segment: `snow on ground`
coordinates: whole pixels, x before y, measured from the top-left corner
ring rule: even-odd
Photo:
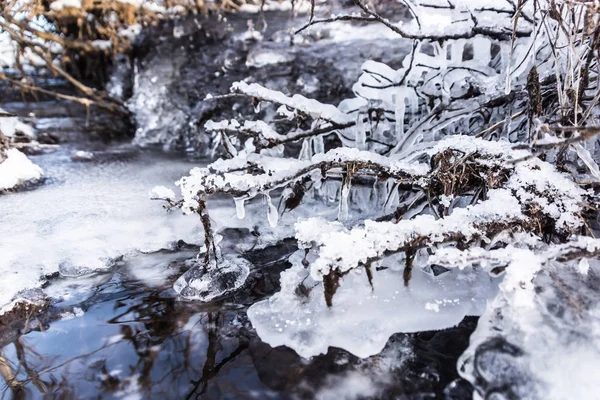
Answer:
[[[0,131],[7,137],[12,137],[18,133],[23,134],[30,137],[34,137],[35,133],[34,129],[29,125],[21,121],[18,117],[14,116],[8,116],[6,117],[0,117]],[[9,114],[4,109],[0,108],[0,114]]]

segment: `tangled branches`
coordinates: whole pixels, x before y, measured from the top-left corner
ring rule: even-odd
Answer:
[[[239,8],[239,1],[225,0],[217,2],[205,2],[201,0],[171,0],[131,1],[109,0],[41,1],[27,0],[23,1],[11,0],[1,3],[0,8],[0,41],[1,51],[11,53],[8,65],[3,66],[6,70],[0,74],[0,79],[24,93],[47,95],[80,103],[87,107],[93,105],[117,114],[128,114],[129,112],[121,100],[107,93],[104,88],[109,78],[113,61],[117,54],[129,55],[133,40],[143,27],[151,26],[161,20],[181,17],[189,13],[227,12]],[[45,88],[44,79],[60,78],[76,90],[74,95]]]

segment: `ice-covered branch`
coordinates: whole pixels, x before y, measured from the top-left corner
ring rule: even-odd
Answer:
[[[447,268],[458,268],[463,269],[476,264],[495,273],[502,272],[511,262],[516,261],[522,256],[522,250],[516,251],[513,245],[504,248],[491,250],[479,247],[475,247],[461,250],[454,247],[447,247],[439,249],[427,260],[431,264],[440,265]],[[600,240],[591,237],[579,236],[566,243],[545,245],[531,237],[528,239],[532,247],[528,250],[530,254],[538,258],[541,264],[545,264],[549,262],[567,262],[584,258],[593,258],[600,255]],[[526,243],[516,242],[519,247],[524,248]]]
[[[491,238],[506,229],[534,232],[541,237],[556,235],[562,238],[576,232],[583,224],[581,215],[585,192],[565,176],[559,173],[549,164],[536,159],[532,159],[514,164],[512,160],[523,158],[523,151],[513,149],[507,144],[489,142],[467,137],[453,137],[441,142],[428,151],[432,158],[434,169],[420,181],[424,191],[430,190],[434,196],[460,196],[467,187],[472,188],[480,185],[489,190],[488,199],[474,206],[456,209],[448,217],[437,219],[429,215],[420,215],[411,220],[401,221],[397,223],[366,221],[364,227],[358,227],[347,230],[334,223],[331,229],[324,227],[322,221],[310,220],[297,224],[297,238],[304,247],[318,249],[318,257],[311,267],[312,278],[325,280],[326,301],[330,304],[335,290],[331,280],[337,280],[348,271],[357,267],[366,266],[391,254],[401,252],[412,254],[419,249],[441,243],[454,242],[464,246],[470,245],[473,239]],[[406,262],[405,283],[410,279],[411,262]],[[485,178],[475,183],[471,180],[474,175]],[[469,163],[469,156],[475,159]]]
[[[238,135],[241,134],[254,138],[253,145],[256,151],[272,148],[292,142],[321,135],[325,135],[336,131],[346,129],[355,125],[355,122],[348,122],[342,125],[334,123],[328,123],[321,127],[312,130],[304,131],[292,131],[286,134],[280,134],[268,124],[262,121],[245,121],[242,126],[236,120],[218,122],[208,121],[205,125],[206,132],[218,132],[226,134]],[[227,152],[233,152],[231,149]]]
[[[314,25],[341,21],[374,22],[382,24],[403,38],[425,41],[469,39],[479,35],[498,40],[507,40],[513,37],[529,37],[533,30],[531,25],[532,19],[526,16],[522,18],[531,24],[528,26],[518,26],[514,33],[511,27],[511,20],[524,11],[491,6],[491,7],[473,7],[470,3],[459,1],[448,2],[442,1],[435,4],[421,4],[411,6],[412,1],[405,2],[410,10],[414,20],[412,24],[406,27],[401,24],[396,24],[383,17],[360,0],[353,0],[354,4],[363,12],[361,13],[334,15],[329,18],[311,19],[295,32],[299,33]],[[481,23],[480,19],[488,21],[490,15],[494,14],[502,18],[504,25],[498,21],[492,24],[485,25]],[[429,22],[441,16],[440,24]],[[473,13],[482,14],[479,18]]]
[[[333,170],[344,171],[351,170],[353,175],[360,175],[363,171],[389,178],[410,187],[427,172],[428,166],[417,163],[408,163],[400,160],[396,160],[373,153],[349,148],[341,148],[332,150],[324,154],[315,155],[311,160],[294,160],[270,157],[254,153],[227,160],[219,160],[205,168],[194,168],[187,177],[182,178],[178,183],[181,189],[184,201],[184,210],[193,210],[199,194],[225,193],[241,199],[251,198],[261,193],[267,194],[271,191],[308,176],[315,180],[319,180],[326,176],[328,172]]]
[[[232,92],[242,93],[248,96],[255,98],[260,101],[266,101],[286,106],[299,111],[307,115],[316,120],[319,119],[339,125],[344,125],[353,121],[353,118],[343,113],[336,107],[332,105],[324,104],[316,100],[307,98],[301,95],[296,95],[289,97],[278,91],[268,89],[256,83],[248,84],[245,82],[241,81],[233,84],[231,88]]]

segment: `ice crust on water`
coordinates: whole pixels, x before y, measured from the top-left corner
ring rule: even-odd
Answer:
[[[207,266],[202,263],[192,268],[183,274],[174,284],[174,288],[177,293],[186,298],[207,302],[218,298],[228,293],[239,289],[245,282],[249,275],[251,267],[251,263],[237,255],[228,254],[222,257],[217,261],[211,260]]]
[[[136,161],[106,164],[72,163],[68,152],[62,155],[53,154],[37,157],[33,159],[45,168],[49,183],[32,191],[22,192],[0,196],[0,297],[0,313],[7,311],[22,290],[40,287],[46,280],[46,276],[59,272],[64,275],[79,276],[110,268],[119,257],[135,255],[138,251],[149,252],[172,246],[179,240],[198,244],[203,241],[203,231],[197,219],[186,217],[178,211],[167,213],[159,202],[153,202],[148,199],[148,190],[157,184],[169,184],[189,168],[187,163],[162,160],[158,162],[142,156]]]
[[[393,266],[403,265],[402,260],[390,259],[381,264],[390,268],[380,271],[374,271],[373,289],[369,284],[365,273],[354,272],[345,276],[334,298],[333,308],[326,307],[322,286],[311,278],[301,262],[304,252],[300,251],[294,257],[294,266],[281,274],[281,291],[268,299],[252,305],[248,311],[249,318],[262,340],[273,346],[285,345],[292,348],[300,355],[306,358],[327,352],[328,347],[340,347],[360,357],[366,357],[379,353],[384,347],[391,335],[398,332],[414,332],[447,328],[456,325],[467,315],[477,315],[482,313],[487,299],[493,298],[497,290],[497,279],[472,271],[452,271],[435,277],[420,270],[415,271],[409,287],[404,287],[401,269]],[[299,295],[296,289],[302,281],[307,288],[314,287],[308,296]],[[430,308],[435,303],[437,310]]]

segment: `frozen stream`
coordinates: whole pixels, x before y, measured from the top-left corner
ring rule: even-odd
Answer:
[[[160,204],[148,200],[148,191],[156,184],[168,185],[188,171],[192,163],[127,147],[112,147],[96,153],[94,162],[77,162],[70,159],[75,149],[67,145],[56,152],[31,158],[45,170],[46,182],[34,190],[0,196],[0,270],[2,274],[0,297],[3,309],[21,297],[50,298],[50,306],[30,320],[27,316],[0,323],[1,398],[41,398],[58,394],[81,398],[199,398],[203,399],[278,398],[352,399],[360,397],[383,398],[439,396],[445,393],[468,398],[471,386],[458,378],[455,365],[473,329],[475,318],[467,319],[456,328],[440,332],[393,336],[381,354],[363,360],[339,349],[330,349],[328,354],[304,360],[285,347],[272,348],[258,338],[246,316],[246,307],[277,292],[279,272],[288,267],[287,257],[297,247],[292,241],[245,254],[255,267],[245,288],[225,301],[208,304],[180,300],[171,288],[175,279],[189,267],[186,261],[196,256],[197,248],[176,242],[197,243],[203,239],[197,218],[164,212]],[[230,201],[226,212],[236,217]]]

